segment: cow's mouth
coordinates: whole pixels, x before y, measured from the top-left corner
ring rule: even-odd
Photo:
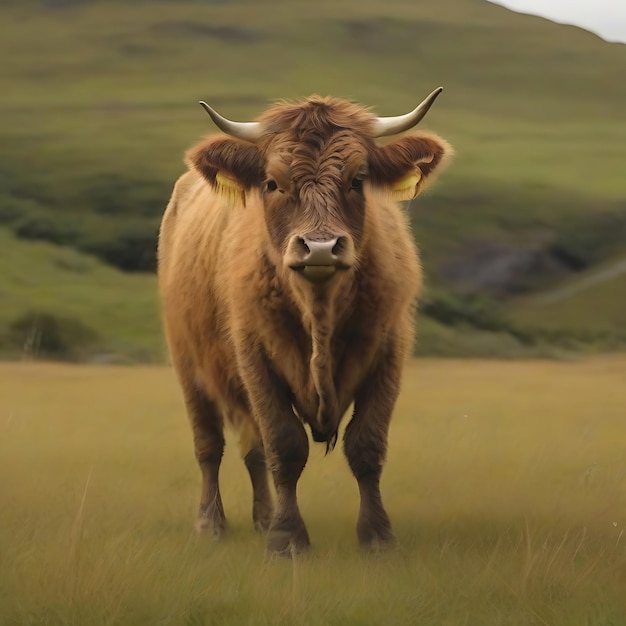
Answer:
[[[295,264],[290,266],[291,269],[295,271],[310,282],[318,284],[326,282],[341,271],[347,270],[348,266],[340,264],[317,265]]]

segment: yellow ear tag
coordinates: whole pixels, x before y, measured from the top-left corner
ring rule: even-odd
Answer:
[[[391,194],[393,199],[399,201],[410,200],[414,198],[418,195],[422,174],[418,167],[414,172],[394,183],[391,189]]]
[[[239,201],[245,205],[245,194],[243,186],[234,178],[220,171],[216,174],[215,181],[215,189],[218,194],[230,204],[235,204]]]

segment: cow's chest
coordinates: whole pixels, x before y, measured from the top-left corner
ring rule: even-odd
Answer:
[[[331,348],[322,354],[318,351],[315,355],[311,345],[304,345],[292,338],[281,341],[272,340],[272,348],[268,352],[274,369],[285,382],[289,388],[299,406],[308,413],[316,413],[319,405],[320,396],[335,393],[335,381],[340,374],[339,369],[339,355]]]
[[[311,298],[306,307],[287,304],[281,293],[277,290],[263,298],[261,309],[263,318],[262,329],[262,342],[274,370],[284,382],[291,396],[291,402],[302,419],[311,423],[324,421],[327,416],[330,421],[336,421],[353,398],[348,397],[355,389],[361,377],[357,371],[362,366],[349,356],[352,351],[362,352],[361,339],[367,334],[362,330],[360,315],[355,312],[356,302],[350,285],[340,293],[335,293],[333,298]]]
[[[312,338],[305,330],[288,336],[284,335],[272,338],[267,346],[271,362],[276,372],[285,383],[291,395],[291,401],[296,411],[303,421],[314,424],[326,419],[337,420],[353,398],[344,398],[349,386],[342,384],[351,376],[351,372],[345,372],[346,364],[346,352],[350,347],[340,337],[333,337],[326,346],[315,346]]]

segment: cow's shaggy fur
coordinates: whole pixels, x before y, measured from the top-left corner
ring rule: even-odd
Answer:
[[[225,525],[218,478],[227,421],[239,429],[241,450],[254,488],[253,516],[256,527],[268,531],[268,550],[278,552],[306,549],[310,541],[296,501],[296,484],[308,458],[309,441],[303,426],[308,424],[315,440],[334,446],[341,419],[353,402],[355,410],[343,436],[345,452],[362,497],[357,527],[358,539],[367,546],[391,541],[391,526],[380,497],[379,482],[386,451],[388,427],[399,389],[402,370],[413,344],[415,303],[423,277],[406,214],[393,196],[399,181],[413,175],[415,195],[449,153],[448,144],[433,134],[411,134],[379,147],[370,136],[374,115],[358,105],[338,99],[313,97],[298,102],[276,104],[259,118],[265,133],[256,145],[220,134],[202,141],[187,153],[188,172],[179,178],[162,222],[159,244],[159,280],[167,340],[193,430],[195,453],[204,477],[197,527],[220,535]],[[343,268],[324,283],[310,282],[291,267],[305,235],[317,240],[340,236]],[[267,479],[266,462],[271,472],[278,499],[274,510]]]

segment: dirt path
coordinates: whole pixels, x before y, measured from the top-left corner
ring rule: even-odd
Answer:
[[[623,259],[610,266],[585,277],[574,284],[560,288],[542,296],[536,300],[536,305],[545,305],[561,301],[587,289],[599,284],[615,278],[626,273],[626,259]]]

